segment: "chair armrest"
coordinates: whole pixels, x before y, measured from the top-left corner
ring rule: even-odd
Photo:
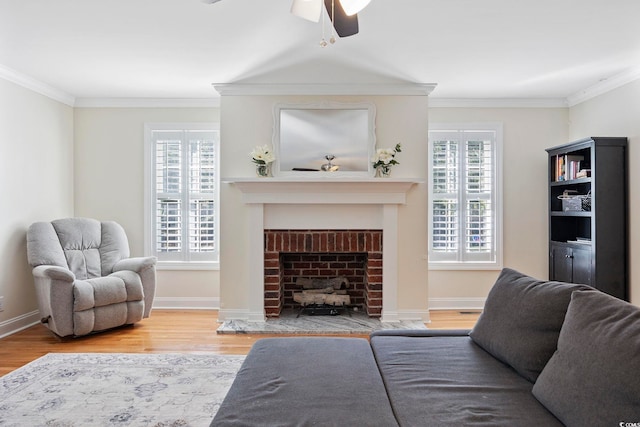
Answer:
[[[118,271],[125,270],[133,271],[139,273],[147,269],[155,266],[157,262],[157,257],[135,257],[133,258],[129,258],[123,259],[119,261],[114,265],[113,270],[114,272]]]
[[[35,278],[43,278],[62,281],[72,283],[75,281],[75,275],[69,270],[62,267],[57,266],[45,265],[41,265],[34,268],[32,272]]]
[[[62,337],[74,334],[74,322],[73,318],[74,312],[74,290],[75,276],[73,272],[64,267],[49,265],[39,265],[32,270],[41,322],[46,323],[48,328],[56,334]]]
[[[402,330],[403,329],[391,330],[383,330],[375,331],[370,334],[370,337],[379,336],[391,336],[414,337],[441,337],[464,336],[468,336],[471,330],[465,329],[437,330],[427,329],[426,330],[420,329]]]
[[[155,295],[156,281],[156,271],[155,267],[157,262],[157,257],[136,257],[119,260],[113,267],[113,272],[125,270],[132,271],[140,275],[142,283],[144,295],[144,310],[143,317],[145,318],[149,317]]]

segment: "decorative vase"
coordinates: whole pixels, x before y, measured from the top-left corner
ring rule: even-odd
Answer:
[[[376,177],[389,178],[391,173],[391,166],[389,165],[381,165],[376,167],[376,171],[375,175]]]
[[[267,163],[263,164],[256,164],[256,173],[258,177],[267,177],[271,176],[271,165],[270,163]]]

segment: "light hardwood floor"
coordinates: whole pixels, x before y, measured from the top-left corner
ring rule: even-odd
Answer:
[[[48,353],[84,353],[88,352],[109,353],[185,353],[246,354],[254,342],[270,335],[258,334],[215,334],[218,326],[217,311],[199,310],[153,310],[151,317],[132,326],[128,326],[85,337],[61,339],[55,336],[44,326],[36,325],[10,336],[0,339],[0,377]],[[476,323],[479,313],[473,312],[468,313],[453,311],[431,311],[432,322],[426,326],[432,329],[470,329]],[[367,335],[347,335],[353,337],[358,336],[367,338]]]

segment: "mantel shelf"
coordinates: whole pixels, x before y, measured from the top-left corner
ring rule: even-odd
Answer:
[[[424,180],[412,178],[361,178],[351,177],[347,178],[299,177],[276,177],[272,178],[224,178],[222,182],[236,186],[243,194],[244,203],[283,204],[406,204],[406,193],[416,184],[424,183]]]

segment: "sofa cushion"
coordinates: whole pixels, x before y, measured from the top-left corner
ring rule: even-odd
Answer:
[[[637,423],[640,419],[640,383],[638,375],[640,371],[640,308],[598,291],[574,292],[560,333],[557,350],[540,375],[533,388],[533,394],[553,413],[567,425],[585,425],[617,426],[627,422]]]
[[[529,381],[534,382],[556,349],[558,337],[566,312],[573,291],[593,289],[585,285],[570,284],[559,282],[547,282],[535,279],[511,269],[504,268],[488,295],[483,311],[470,335],[475,342],[492,355],[509,365]]]
[[[515,371],[489,354],[477,345],[467,336],[419,336],[410,331],[403,337],[403,331],[396,331],[397,336],[386,334],[372,334],[371,345],[386,386],[390,400],[400,426],[516,426],[520,427],[561,426],[560,422],[535,399],[531,393],[532,383],[518,375]]]
[[[303,337],[269,338],[258,340],[250,351],[210,426],[313,426],[378,426],[391,427],[397,424],[386,394],[386,390],[367,340],[357,338]]]

